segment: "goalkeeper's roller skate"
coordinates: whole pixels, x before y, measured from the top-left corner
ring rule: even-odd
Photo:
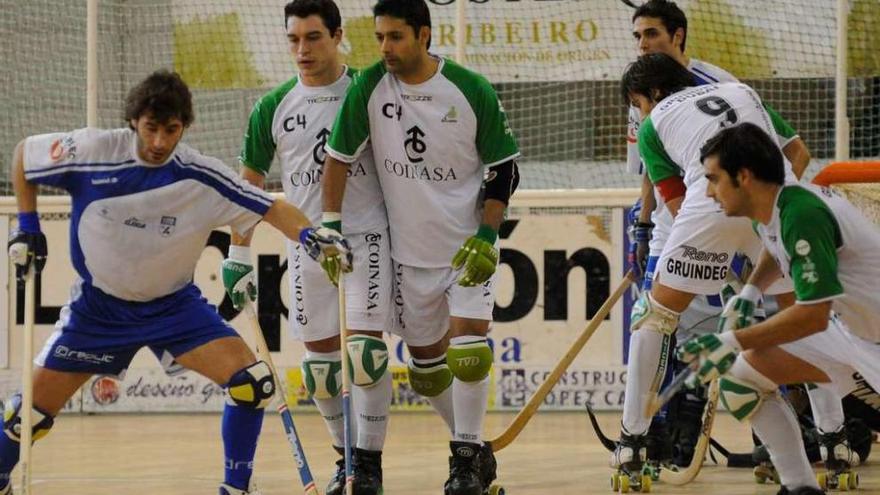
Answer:
[[[479,462],[479,454],[480,446],[474,443],[451,441],[450,448],[452,455],[449,459],[450,472],[449,477],[444,486],[444,495],[482,495],[484,490],[481,482]]]
[[[484,495],[504,495],[506,490],[500,485],[492,483],[497,477],[497,463],[490,443],[484,442],[479,452],[478,457],[479,472]]]
[[[859,483],[859,475],[852,470],[852,466],[859,464],[859,455],[851,450],[846,435],[846,429],[842,426],[837,432],[829,433],[820,432],[819,439],[821,456],[825,466],[825,471],[820,471],[816,476],[819,486],[825,490],[838,490],[845,491],[858,489]]]

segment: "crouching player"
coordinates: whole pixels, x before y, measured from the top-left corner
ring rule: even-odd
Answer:
[[[814,476],[806,455],[795,416],[776,390],[779,384],[812,382],[842,397],[857,387],[852,375],[858,371],[875,390],[880,384],[880,326],[880,292],[876,281],[880,278],[880,231],[849,202],[826,187],[785,183],[782,154],[769,136],[756,126],[744,124],[723,130],[707,142],[701,150],[701,159],[708,182],[707,195],[717,201],[727,215],[751,218],[765,248],[746,288],[726,308],[723,317],[740,319],[742,328],[690,340],[678,352],[684,361],[699,360],[698,375],[704,382],[721,375],[721,401],[738,420],[748,420],[768,449],[783,486],[779,494],[822,494],[819,484],[851,489],[858,483],[844,454],[849,451],[841,434],[837,445],[826,443],[828,472]],[[760,323],[751,324],[751,299],[784,273],[791,275],[797,303]]]
[[[122,375],[137,351],[144,346],[170,353],[180,365],[200,373],[225,388],[228,396],[222,419],[222,435],[225,452],[225,478],[218,491],[222,495],[245,495],[252,492],[251,473],[264,409],[276,390],[268,364],[256,360],[249,348],[192,284],[195,267],[212,229],[227,225],[242,234],[263,219],[290,238],[300,240],[312,257],[350,271],[350,252],[345,239],[324,229],[312,230],[306,217],[296,208],[242,181],[220,161],[203,155],[179,141],[194,118],[190,90],[176,73],[156,71],[131,90],[124,105],[128,128],[105,130],[89,128],[62,133],[31,136],[17,145],[13,159],[13,172],[20,224],[9,243],[10,253],[29,253],[14,262],[20,280],[32,266],[38,273],[46,263],[46,237],[41,233],[36,206],[38,183],[65,189],[72,196],[71,259],[78,276],[52,335],[35,361],[33,439],[43,437],[53,425],[54,417],[77,389],[94,374]],[[8,401],[4,417],[5,435],[0,435],[0,495],[11,494],[9,475],[19,459],[20,394]]]

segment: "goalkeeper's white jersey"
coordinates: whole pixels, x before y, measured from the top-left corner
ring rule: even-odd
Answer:
[[[737,83],[720,83],[689,88],[669,96],[656,104],[649,117],[643,121],[638,137],[640,154],[644,162],[651,181],[655,184],[670,177],[684,175],[684,182],[687,189],[680,212],[706,213],[719,211],[718,205],[710,198],[706,197],[706,181],[700,158],[700,148],[722,128],[747,122],[753,123],[762,129],[770,136],[777,136],[773,121],[756,92],[745,84]],[[786,181],[796,182],[790,163],[785,159]]]
[[[813,185],[800,184],[782,186],[777,196],[771,221],[768,225],[757,223],[756,228],[766,248],[776,259],[784,273],[790,274],[794,285],[797,304],[807,304],[833,300],[832,308],[846,324],[850,332],[872,342],[880,343],[880,251],[880,230],[846,199],[830,189]]]
[[[659,255],[667,238],[673,222],[673,217],[666,207],[663,199],[655,189],[654,191],[656,207],[651,216],[651,220],[655,227],[652,231],[651,246],[652,255]],[[637,108],[630,106],[628,114],[627,139],[627,171],[634,174],[644,174],[645,172],[638,149],[637,137],[641,119],[640,113]],[[714,65],[694,58],[690,58],[687,69],[693,74],[695,85],[701,85],[722,82],[739,82],[735,77],[723,69]]]
[[[274,200],[272,196],[240,179],[234,171],[219,160],[203,155],[183,143],[179,144],[165,164],[159,166],[144,163],[137,154],[137,135],[130,129],[80,129],[68,133],[48,134],[29,137],[25,142],[24,155],[25,177],[30,182],[62,188],[70,192],[72,203],[70,226],[70,254],[73,265],[81,279],[108,294],[122,300],[144,302],[174,293],[192,282],[194,270],[212,230],[228,225],[242,234],[255,225],[270,208]]]
[[[325,146],[331,131],[334,120],[355,72],[347,67],[338,80],[329,85],[316,87],[304,85],[297,77],[277,87],[259,99],[252,110],[240,157],[243,165],[265,175],[269,172],[275,154],[281,166],[281,177],[286,198],[306,215],[313,224],[319,224],[322,216],[321,179],[325,157]],[[369,146],[350,167],[342,211],[344,222],[343,229],[345,233],[358,233],[384,229],[387,225],[387,216],[371,152]]]
[[[484,177],[484,168],[517,158],[519,152],[502,107],[492,87],[485,78],[446,59],[440,59],[436,74],[423,83],[416,85],[405,84],[386,71],[382,61],[358,73],[346,96],[326,148],[329,154],[346,163],[354,162],[369,144],[372,148],[388,212],[393,258],[401,264],[418,267],[448,267],[455,253],[466,239],[475,234],[481,219],[481,188]]]

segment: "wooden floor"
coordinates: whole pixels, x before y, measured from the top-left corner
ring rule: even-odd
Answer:
[[[103,416],[62,416],[49,436],[39,442],[34,449],[34,493],[38,495],[119,495],[178,495],[215,494],[221,476],[222,454],[218,415],[107,415]],[[581,495],[610,493],[608,455],[595,438],[583,413],[546,413],[535,417],[517,441],[498,454],[500,479],[510,495],[564,494]],[[393,415],[384,460],[385,494],[440,495],[447,472],[447,431],[438,416],[420,413]],[[256,479],[263,495],[303,493],[278,416],[267,416],[257,456]],[[779,487],[753,484],[751,470],[707,466],[693,484],[681,487],[658,483],[652,492],[678,494],[775,494]],[[321,489],[325,486],[336,455],[326,445],[327,435],[318,415],[300,415],[295,418],[312,468]],[[716,422],[715,438],[734,451],[750,450],[749,432],[723,413]],[[862,493],[880,493],[880,461],[861,467]],[[512,419],[510,414],[493,414],[488,417],[487,431],[494,435]],[[617,434],[618,414],[606,414],[599,417],[606,431]]]

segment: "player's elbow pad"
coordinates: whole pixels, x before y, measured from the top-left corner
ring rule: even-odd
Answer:
[[[487,175],[484,181],[485,195],[485,199],[492,199],[497,200],[507,205],[510,198],[518,186],[519,180],[518,166],[514,160],[510,160],[503,163],[490,167]]]

